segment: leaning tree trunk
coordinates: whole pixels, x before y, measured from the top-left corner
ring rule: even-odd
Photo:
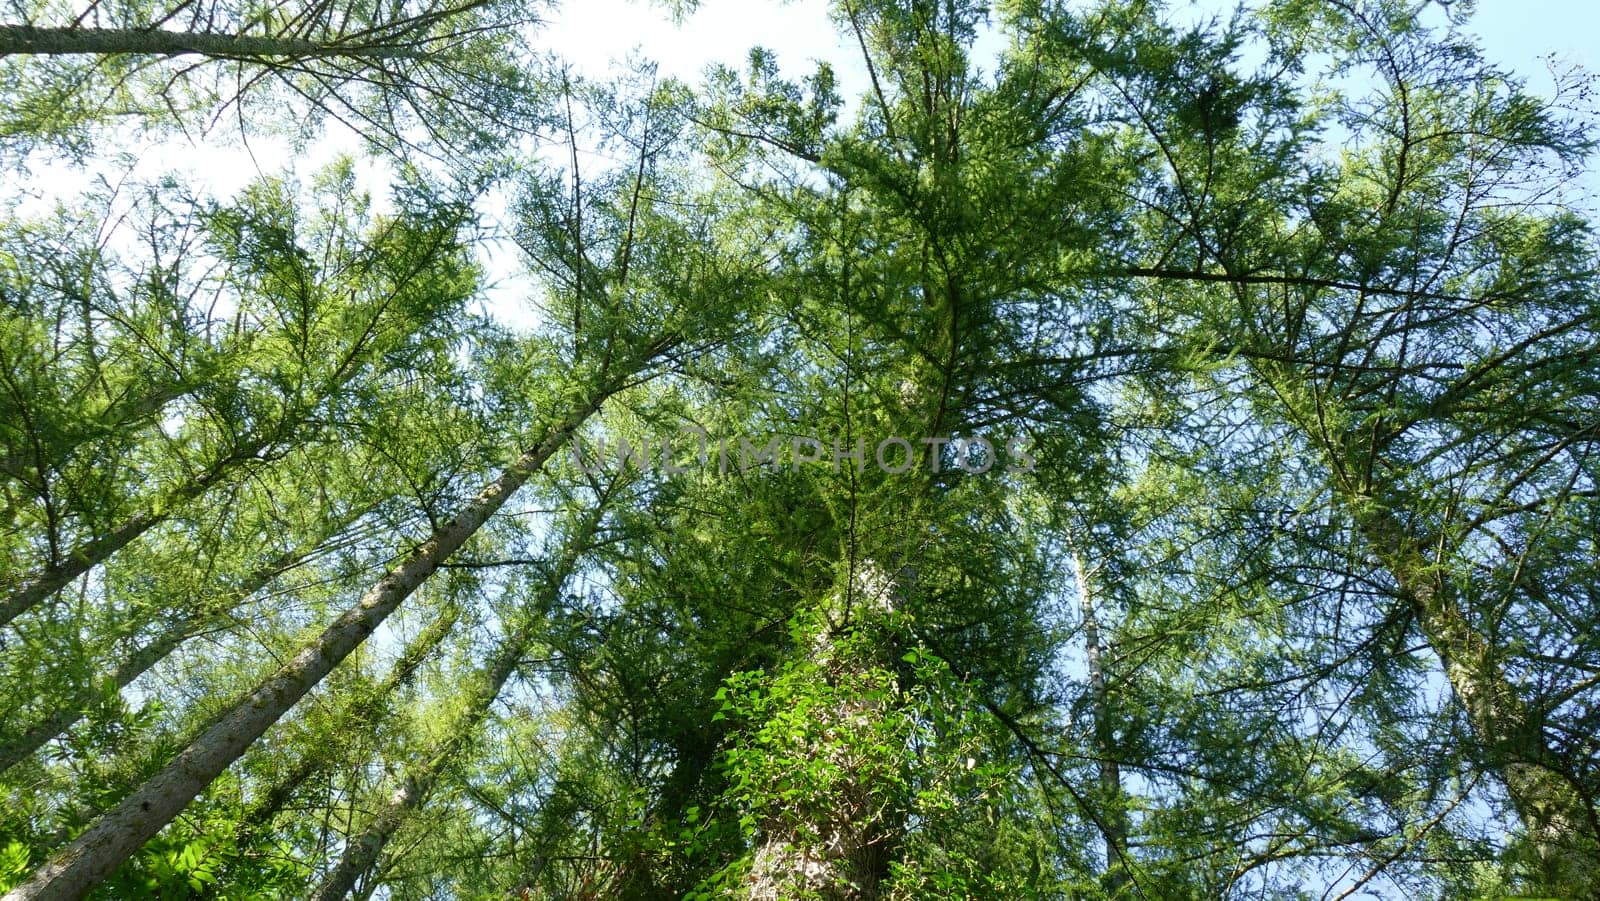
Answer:
[[[232,609],[269,583],[275,577],[298,564],[329,536],[324,534],[311,544],[282,555],[247,576],[239,586],[187,615],[118,663],[103,689],[107,693],[120,692],[182,644],[202,625],[218,614]],[[94,686],[85,686],[49,715],[24,729],[21,734],[0,741],[0,774],[26,759],[46,743],[77,723],[100,693]]]
[[[257,739],[359,645],[542,466],[623,382],[618,378],[595,390],[535,445],[517,458],[510,466],[376,584],[308,646],[215,719],[210,726],[119,805],[102,815],[83,833],[0,901],[31,901],[81,898],[170,822]]]
[[[1394,580],[1431,650],[1438,658],[1488,767],[1499,776],[1538,859],[1543,890],[1564,895],[1600,898],[1600,833],[1588,803],[1572,783],[1550,765],[1557,759],[1545,741],[1542,724],[1509,677],[1499,648],[1474,627],[1442,561],[1430,558],[1428,548],[1440,545],[1440,535],[1429,535],[1409,527],[1401,517],[1408,503],[1389,485],[1359,487],[1343,482],[1333,485],[1335,496],[1380,564]],[[1344,464],[1343,439],[1328,436],[1320,413],[1314,422],[1290,407],[1289,420],[1318,447],[1330,469],[1337,472]],[[1289,397],[1298,375],[1289,374]]]
[[[1509,678],[1495,647],[1474,628],[1462,610],[1443,568],[1428,559],[1423,549],[1429,545],[1407,529],[1391,507],[1369,500],[1355,508],[1358,525],[1374,552],[1395,579],[1430,647],[1440,660],[1448,680],[1488,761],[1498,772],[1539,859],[1546,891],[1572,893],[1572,897],[1600,897],[1600,844],[1588,806],[1571,783],[1549,765],[1555,756],[1545,742],[1542,725]]]
[[[339,901],[352,893],[359,879],[377,863],[391,837],[410,816],[425,803],[443,773],[466,746],[537,635],[540,619],[536,611],[551,608],[592,536],[603,511],[598,505],[582,528],[565,542],[565,547],[546,584],[544,602],[526,613],[493,655],[476,686],[470,687],[465,707],[445,732],[445,737],[427,752],[423,763],[404,774],[401,783],[359,836],[350,839],[340,860],[309,896],[312,901]]]
[[[197,499],[241,467],[256,459],[257,454],[271,444],[271,439],[262,437],[234,450],[211,465],[204,472],[152,506],[132,515],[116,528],[69,551],[64,558],[25,577],[24,582],[0,601],[0,626],[4,626],[56,593],[130,543],[169,518],[185,503]]]
[[[330,740],[315,744],[305,750],[289,768],[275,777],[243,811],[234,833],[234,847],[239,854],[247,852],[261,835],[269,831],[274,819],[305,783],[339,764],[348,748],[347,732],[339,731]],[[340,720],[353,724],[376,721],[381,714],[381,704],[397,690],[410,682],[421,665],[443,642],[457,622],[459,610],[452,605],[406,646],[401,655],[373,691],[341,712]],[[226,859],[202,898],[216,897],[215,892],[224,886],[237,854]]]
[[[97,55],[114,54],[160,56],[200,55],[221,59],[279,59],[346,58],[357,60],[420,58],[423,54],[418,48],[398,41],[358,40],[314,41],[287,37],[207,32],[181,32],[150,28],[43,27],[27,25],[0,25],[0,55]]]

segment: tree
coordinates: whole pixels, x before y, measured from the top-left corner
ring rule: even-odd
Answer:
[[[359,881],[378,861],[389,841],[411,813],[424,804],[455,758],[470,745],[474,732],[530,650],[536,636],[548,628],[545,619],[555,607],[562,588],[595,537],[617,485],[611,485],[589,501],[591,506],[563,542],[562,549],[550,558],[549,570],[543,581],[529,588],[538,594],[519,611],[484,668],[459,701],[459,709],[446,725],[443,736],[423,750],[417,763],[403,774],[388,801],[381,805],[362,832],[348,838],[343,855],[315,889],[311,897],[336,901],[349,895]]]
[[[1561,193],[1591,149],[1586,122],[1502,74],[1426,3],[1266,0],[1222,18],[1142,0],[1091,3],[840,0],[831,17],[865,74],[864,95],[847,105],[830,62],[797,74],[763,48],[689,86],[640,63],[601,83],[515,48],[513,12],[493,5],[360,11],[215,9],[213,25],[100,6],[75,23],[28,16],[0,33],[18,99],[114,89],[118,103],[171,96],[170,122],[249,98],[269,80],[377,118],[350,123],[374,143],[445,146],[402,125],[434,95],[422,74],[484,63],[482,84],[440,129],[494,154],[499,109],[547,145],[488,183],[479,156],[401,173],[393,213],[373,214],[344,165],[307,190],[272,181],[224,203],[153,185],[124,216],[113,197],[0,225],[0,463],[7,620],[0,666],[1,881],[12,899],[43,897],[1079,898],[1590,897],[1600,876],[1596,754],[1595,237]],[[518,333],[468,311],[483,297],[471,252],[485,185],[503,188],[537,326]],[[29,140],[113,140],[89,102],[17,131]],[[140,240],[99,241],[79,224],[138,223]],[[260,76],[225,87],[192,80],[221,69]]]
[[[1394,594],[1442,667],[1473,735],[1478,763],[1498,774],[1527,833],[1544,891],[1592,892],[1598,843],[1584,770],[1564,761],[1543,718],[1561,705],[1528,698],[1512,681],[1520,657],[1544,671],[1540,690],[1562,698],[1585,677],[1560,670],[1588,605],[1578,597],[1521,600],[1520,583],[1545,541],[1565,542],[1563,518],[1584,513],[1589,432],[1573,406],[1593,391],[1585,372],[1593,293],[1592,240],[1571,213],[1546,203],[1544,194],[1588,146],[1580,129],[1476,59],[1470,48],[1427,40],[1414,11],[1335,4],[1325,12],[1288,3],[1276,9],[1279,39],[1304,43],[1313,24],[1348,48],[1338,66],[1372,66],[1389,93],[1377,107],[1339,107],[1337,119],[1356,139],[1346,163],[1296,170],[1270,158],[1228,171],[1210,169],[1210,158],[1239,154],[1240,148],[1211,140],[1205,164],[1175,152],[1176,201],[1190,206],[1183,242],[1193,267],[1143,266],[1147,276],[1216,284],[1223,292],[1197,291],[1198,303],[1225,302],[1230,313],[1199,312],[1203,342],[1215,342],[1257,386],[1247,401],[1292,426],[1328,481],[1334,503],[1391,581]],[[1484,406],[1489,397],[1528,397],[1532,407],[1494,415]],[[1554,602],[1567,620],[1560,626],[1542,621]],[[1199,195],[1184,182],[1206,181],[1211,196]]]
[[[0,140],[28,149],[30,142],[45,141],[85,154],[95,127],[130,113],[149,124],[202,135],[229,117],[245,128],[276,103],[290,101],[314,116],[337,121],[374,144],[395,153],[424,148],[432,154],[482,151],[525,124],[521,96],[533,83],[515,61],[521,29],[538,21],[527,5],[471,0],[420,9],[394,4],[337,9],[318,3],[266,6],[223,0],[218,2],[162,4],[134,2],[101,3],[78,12],[34,3],[14,3],[0,29],[0,82],[14,102],[0,129]]]

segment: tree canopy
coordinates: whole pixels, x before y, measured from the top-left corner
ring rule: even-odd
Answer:
[[[289,168],[230,193],[138,174],[0,218],[0,886],[6,901],[72,898],[1207,899],[1600,897],[1600,336],[1600,245],[1580,196],[1593,145],[1589,76],[1564,70],[1548,96],[1488,62],[1451,4],[1401,0],[1258,0],[1210,17],[1154,0],[833,0],[827,14],[852,55],[799,66],[762,48],[686,82],[636,59],[607,80],[581,76],[540,35],[545,9],[510,3],[12,3],[0,10],[0,157],[13,199],[47,160],[101,166],[143,131],[170,147],[342,133],[348,154],[312,172]],[[510,247],[518,270],[498,285],[491,256]]]

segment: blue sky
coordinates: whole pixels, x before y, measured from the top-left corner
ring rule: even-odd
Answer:
[[[1543,57],[1553,53],[1592,72],[1600,70],[1600,4],[1586,0],[1482,0],[1467,28],[1482,41],[1488,56],[1502,66],[1527,77],[1534,88],[1545,89],[1549,87]]]

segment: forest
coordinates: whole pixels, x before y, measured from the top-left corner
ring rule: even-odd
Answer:
[[[2,901],[50,899],[1230,899],[1600,899],[1600,457],[1600,245],[1594,230],[1595,80],[1578,66],[1554,69],[1549,91],[1492,62],[1467,27],[1473,3],[1436,0],[1256,0],[1199,11],[1183,0],[846,0],[813,5],[847,53],[804,61],[740,45],[694,80],[666,75],[637,54],[596,78],[545,37],[557,5],[510,0],[7,0],[0,4],[0,848]],[[223,191],[134,163],[225,149],[244,161],[275,140],[293,151]],[[689,17],[694,1],[637,0],[640,12]],[[296,155],[333,135],[341,150],[312,166]]]

